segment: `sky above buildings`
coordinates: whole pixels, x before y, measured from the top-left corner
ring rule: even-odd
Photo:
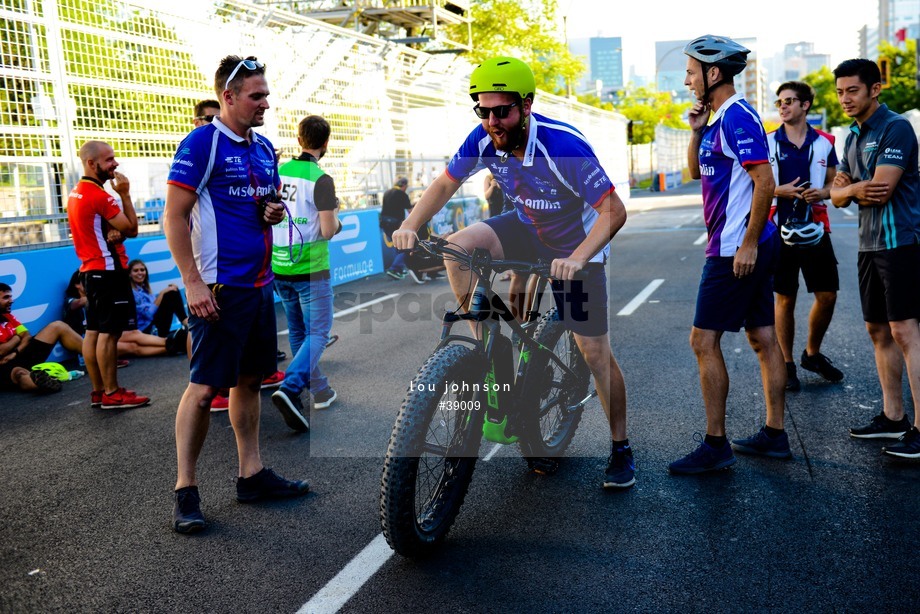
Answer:
[[[822,0],[807,0],[803,2],[751,2],[747,0],[712,0],[696,3],[679,0],[559,0],[559,11],[567,17],[567,34],[569,38],[585,38],[597,36],[622,37],[624,74],[629,75],[629,67],[634,65],[638,75],[653,76],[655,71],[655,41],[690,39],[706,33],[739,38],[757,37],[760,52],[767,56],[780,52],[786,43],[814,42],[814,52],[829,54],[834,65],[846,59],[859,56],[858,31],[864,25],[874,26],[878,20],[878,2],[873,0],[826,2]]]

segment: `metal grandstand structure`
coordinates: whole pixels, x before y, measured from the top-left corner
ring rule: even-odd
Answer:
[[[476,122],[465,90],[471,66],[457,54],[432,54],[285,10],[280,6],[233,1],[155,0],[96,2],[92,0],[0,0],[0,251],[21,250],[66,241],[69,235],[64,210],[67,194],[82,173],[75,151],[85,139],[100,139],[111,143],[132,187],[133,199],[148,223],[143,231],[158,233],[168,169],[177,145],[192,127],[193,106],[198,100],[215,97],[211,81],[220,58],[230,53],[258,56],[266,65],[272,94],[264,132],[286,156],[297,154],[296,125],[306,114],[324,115],[333,126],[330,150],[322,164],[334,177],[344,208],[372,207],[398,174],[410,177],[413,189],[421,189],[443,169],[446,161]],[[627,183],[625,124],[623,117],[540,92],[534,110],[574,124],[587,134],[616,182]],[[472,181],[461,196],[480,196],[481,186]]]

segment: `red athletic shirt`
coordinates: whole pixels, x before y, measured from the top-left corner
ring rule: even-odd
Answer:
[[[98,182],[88,177],[83,177],[69,195],[67,208],[71,232],[77,256],[81,261],[80,271],[127,269],[128,259],[123,243],[112,244],[106,241],[107,232],[112,228],[106,221],[122,212],[116,200],[106,192]]]
[[[27,329],[11,314],[0,315],[0,343],[5,343],[21,332],[25,332]]]

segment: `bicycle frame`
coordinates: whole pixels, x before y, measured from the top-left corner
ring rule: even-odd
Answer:
[[[523,396],[520,384],[521,365],[529,361],[532,352],[545,353],[567,374],[574,377],[574,372],[552,351],[533,339],[528,330],[513,317],[510,309],[492,287],[490,279],[493,272],[493,262],[487,250],[476,249],[469,258],[471,271],[479,277],[467,313],[446,312],[442,318],[442,332],[436,351],[453,342],[471,343],[483,356],[486,367],[483,371],[481,390],[476,393],[487,409],[483,427],[483,435],[487,440],[503,444],[518,442],[518,436],[509,427],[509,416],[513,417]],[[535,323],[540,316],[539,308],[548,278],[539,274],[538,283],[530,295],[526,311],[527,325]],[[523,345],[516,370],[511,340],[501,332],[501,320],[505,321],[519,336]],[[461,321],[475,322],[480,328],[482,338],[452,334],[453,325]],[[467,256],[440,246],[440,250],[455,257],[462,256],[465,261]],[[493,261],[497,265],[504,261]]]

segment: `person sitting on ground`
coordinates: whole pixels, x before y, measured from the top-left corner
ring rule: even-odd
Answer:
[[[144,333],[136,329],[131,329],[123,332],[117,343],[118,368],[129,365],[128,360],[123,360],[123,356],[152,357],[184,353],[187,333],[184,329],[178,329],[166,338]],[[84,288],[80,280],[80,273],[78,269],[72,276],[65,292],[64,322],[78,334],[82,336],[85,332],[85,316],[84,309],[87,300]]]
[[[83,338],[62,321],[57,320],[44,327],[34,336],[12,315],[11,310],[14,302],[11,286],[0,282],[0,389],[18,388],[19,390],[46,394],[61,391],[61,382],[40,370],[31,371],[33,366],[47,361],[55,345],[59,342],[67,350],[78,353],[82,352]]]
[[[174,315],[182,326],[187,326],[188,317],[179,288],[174,284],[170,284],[155,295],[151,289],[148,270],[144,262],[138,258],[129,262],[128,268],[135,300],[137,312],[137,329],[143,333],[152,334],[165,338],[169,335]]]

